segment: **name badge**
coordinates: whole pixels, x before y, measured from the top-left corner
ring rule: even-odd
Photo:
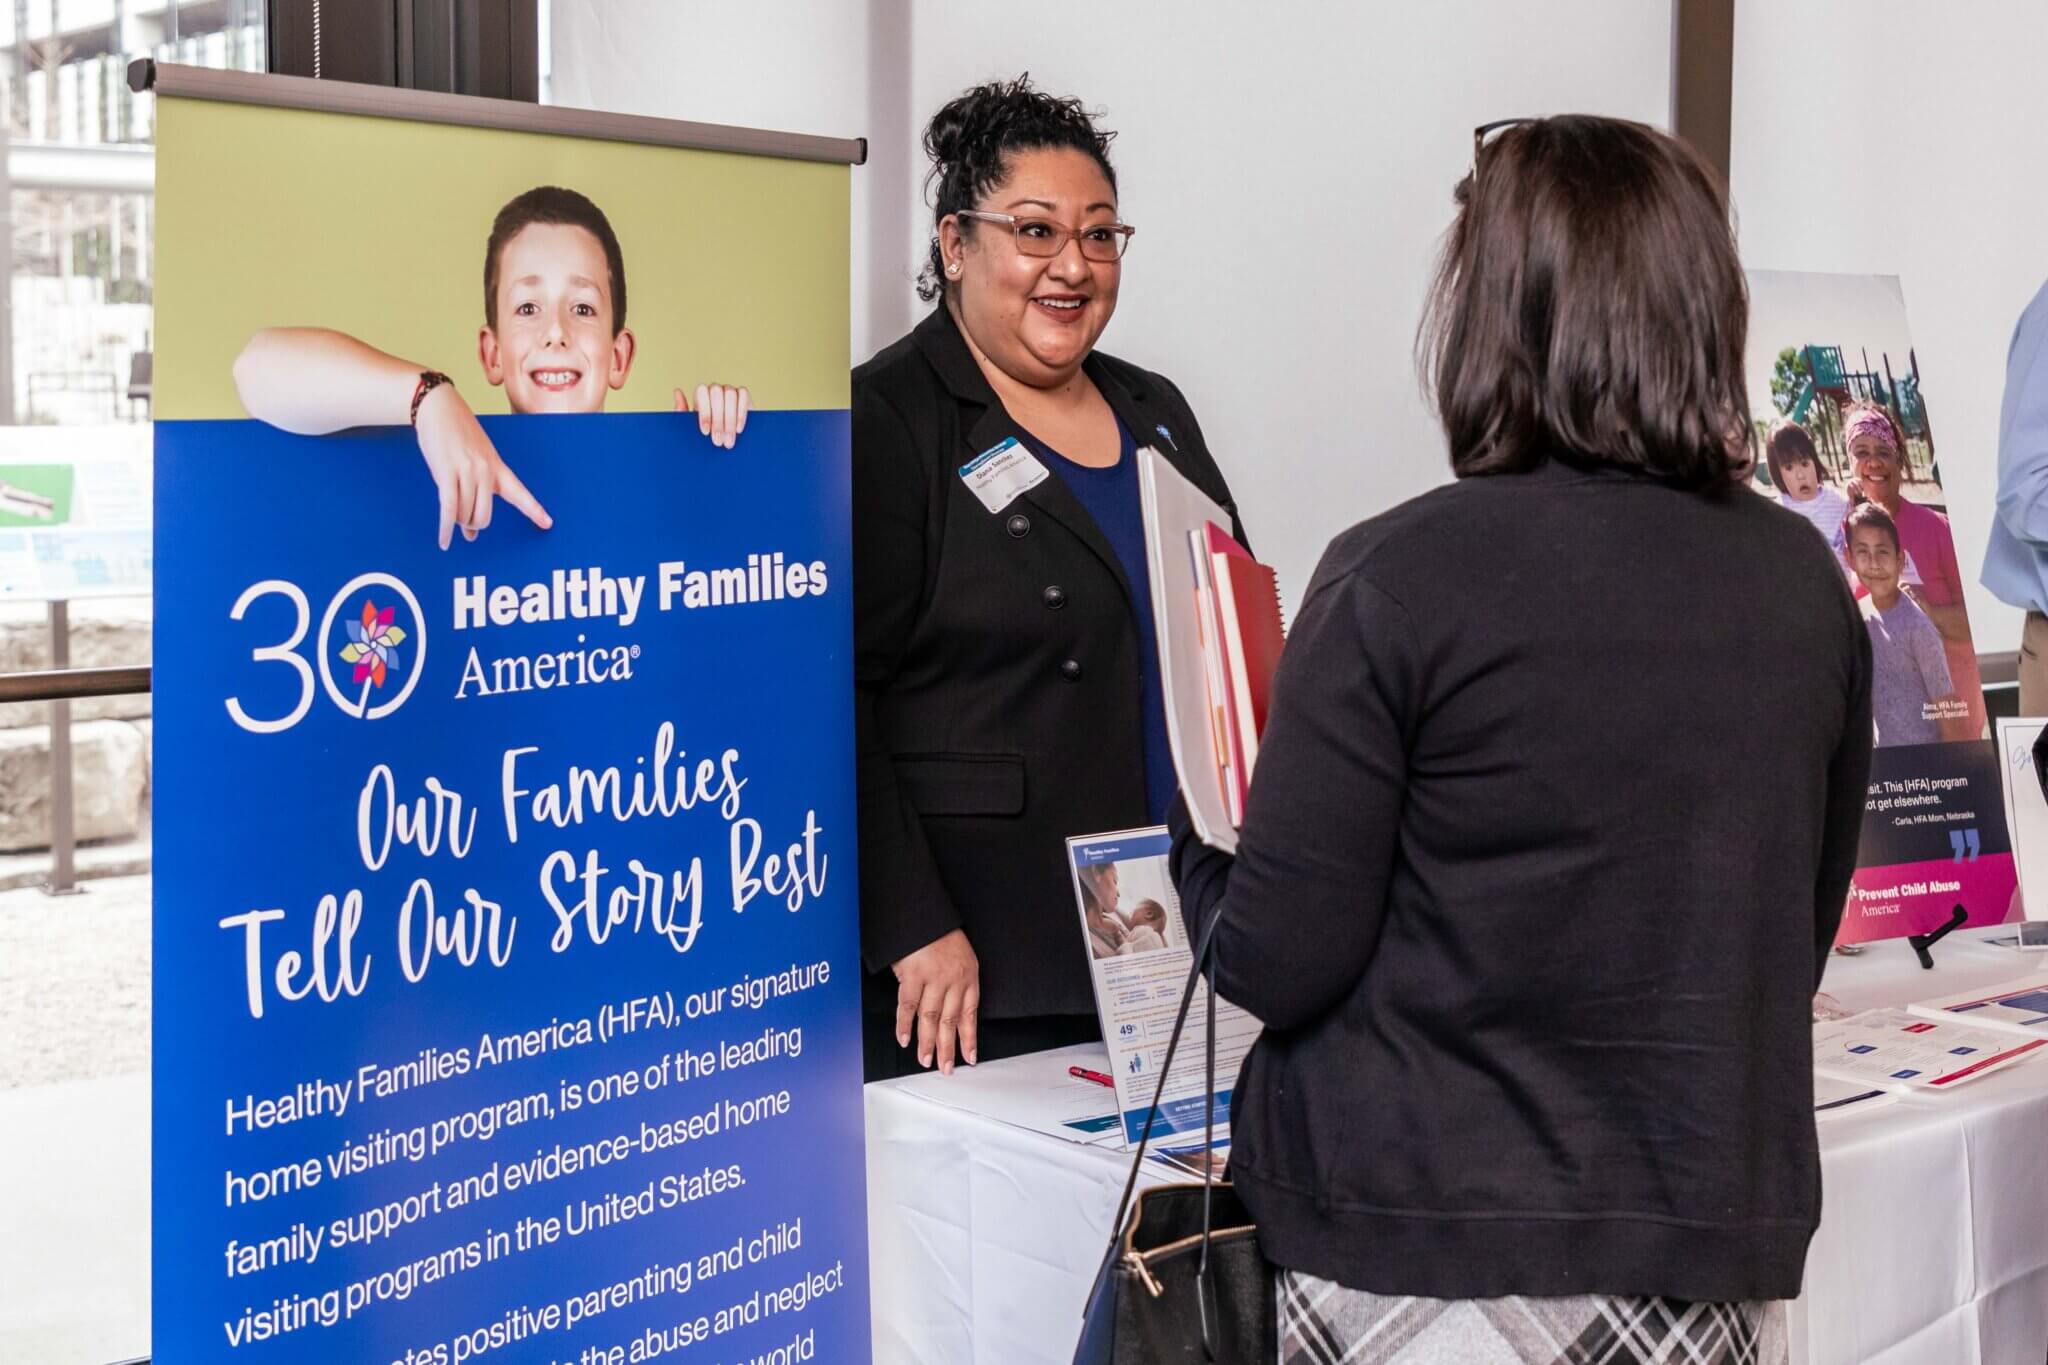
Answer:
[[[1050,471],[1013,436],[979,455],[958,470],[963,481],[990,514],[1000,512],[1020,495],[1037,486],[1050,476]]]

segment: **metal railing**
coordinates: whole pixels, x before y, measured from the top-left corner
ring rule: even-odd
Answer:
[[[0,675],[0,702],[47,702],[50,708],[50,834],[51,868],[44,890],[53,896],[77,893],[74,776],[70,707],[74,699],[149,693],[152,672],[149,666],[86,668],[69,668],[70,646],[69,602],[59,599],[47,603],[52,668]]]
[[[56,669],[0,674],[0,703],[69,701],[89,698],[147,694],[151,688],[151,668],[145,664],[139,666]]]

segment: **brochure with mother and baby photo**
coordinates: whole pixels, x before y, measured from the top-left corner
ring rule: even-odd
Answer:
[[[1153,1140],[1200,1138],[1208,1115],[1210,1092],[1205,1084],[1208,1019],[1207,983],[1198,984],[1163,1093],[1159,1075],[1192,964],[1192,953],[1167,865],[1171,839],[1164,825],[1068,839],[1067,843],[1080,920],[1126,1146],[1136,1143],[1157,1094],[1159,1110],[1152,1127]],[[1227,1145],[1232,1091],[1244,1057],[1260,1030],[1258,1021],[1220,997],[1216,1002],[1215,1141]]]

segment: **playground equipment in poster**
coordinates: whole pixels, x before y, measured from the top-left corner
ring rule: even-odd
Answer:
[[[1916,353],[1908,351],[1907,372],[1894,376],[1889,355],[1881,352],[1874,370],[1867,350],[1859,351],[1862,369],[1850,369],[1841,347],[1809,344],[1796,348],[1798,382],[1780,406],[1786,417],[1806,428],[1833,479],[1844,480],[1852,473],[1842,432],[1841,412],[1852,403],[1869,400],[1888,408],[1907,435],[1908,482],[1938,482],[1931,428],[1922,394]]]

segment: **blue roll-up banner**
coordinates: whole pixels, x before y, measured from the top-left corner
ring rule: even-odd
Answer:
[[[252,421],[164,422],[157,433],[155,1263],[158,1361],[863,1361],[868,1358],[852,770],[847,417],[838,411],[756,414],[736,451],[717,450],[684,413],[485,418],[487,434],[555,518],[544,532],[508,510],[475,543],[435,548],[431,493],[407,428],[307,439]]]

